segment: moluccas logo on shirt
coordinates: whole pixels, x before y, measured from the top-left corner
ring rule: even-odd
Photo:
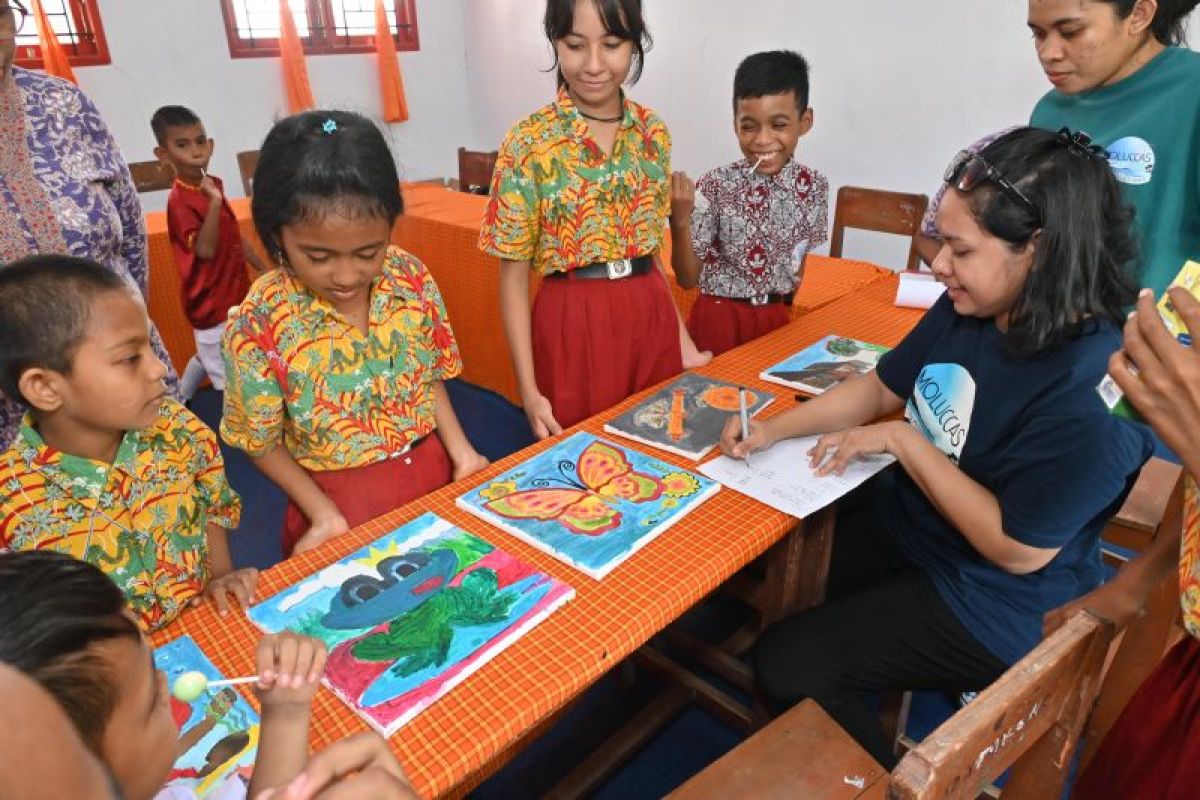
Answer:
[[[1107,149],[1110,167],[1118,181],[1131,185],[1143,185],[1151,181],[1155,164],[1155,154],[1150,144],[1142,138],[1132,136],[1122,138],[1111,144]]]
[[[906,418],[936,447],[954,461],[958,462],[966,442],[975,399],[976,385],[974,380],[963,366],[949,363],[926,364],[919,375],[906,408]]]

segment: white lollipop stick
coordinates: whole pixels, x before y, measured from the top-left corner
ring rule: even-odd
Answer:
[[[760,155],[758,159],[755,163],[750,170],[752,173],[756,171],[763,161],[769,157],[766,155]]]
[[[207,688],[211,689],[219,687],[240,685],[258,682],[260,680],[259,676],[248,676],[236,678],[213,681],[207,682]]]

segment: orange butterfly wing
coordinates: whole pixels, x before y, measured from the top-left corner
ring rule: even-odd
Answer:
[[[634,471],[631,464],[622,452],[613,446],[597,441],[588,446],[580,456],[577,466],[578,475],[583,484],[600,495],[616,497],[636,503],[648,502],[658,499],[663,491],[662,482],[652,476]]]
[[[506,518],[521,519],[555,520],[573,532],[591,536],[599,535],[618,526],[621,518],[620,512],[611,507],[600,496],[572,488],[545,488],[517,491],[485,503],[484,507]]]

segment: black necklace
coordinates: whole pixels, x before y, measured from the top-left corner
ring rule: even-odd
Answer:
[[[624,116],[624,94],[622,90],[619,96],[622,112],[616,116],[611,118],[594,116],[584,112],[579,106],[572,93],[571,97],[572,101],[575,105],[577,111],[583,119],[604,123],[613,123],[620,122]]]
[[[599,117],[588,114],[577,108],[576,109],[582,118],[589,120],[604,123],[613,123],[620,122],[623,118],[623,114],[613,117]]]

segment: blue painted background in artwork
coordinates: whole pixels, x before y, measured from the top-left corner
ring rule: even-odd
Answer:
[[[463,495],[459,500],[461,506],[509,529],[519,529],[529,540],[542,543],[551,551],[584,568],[601,571],[614,560],[626,555],[643,539],[687,513],[705,499],[716,484],[707,478],[590,434],[579,432],[517,467]],[[517,493],[534,490],[547,484],[552,488],[580,488],[584,484],[576,469],[581,454],[596,441],[621,452],[633,471],[664,482],[668,490],[657,499],[646,502],[632,502],[620,497],[604,496],[606,504],[621,516],[619,526],[596,536],[572,531],[557,519],[523,519],[500,515],[487,508],[488,501],[506,491]],[[602,487],[590,487],[602,494]]]

